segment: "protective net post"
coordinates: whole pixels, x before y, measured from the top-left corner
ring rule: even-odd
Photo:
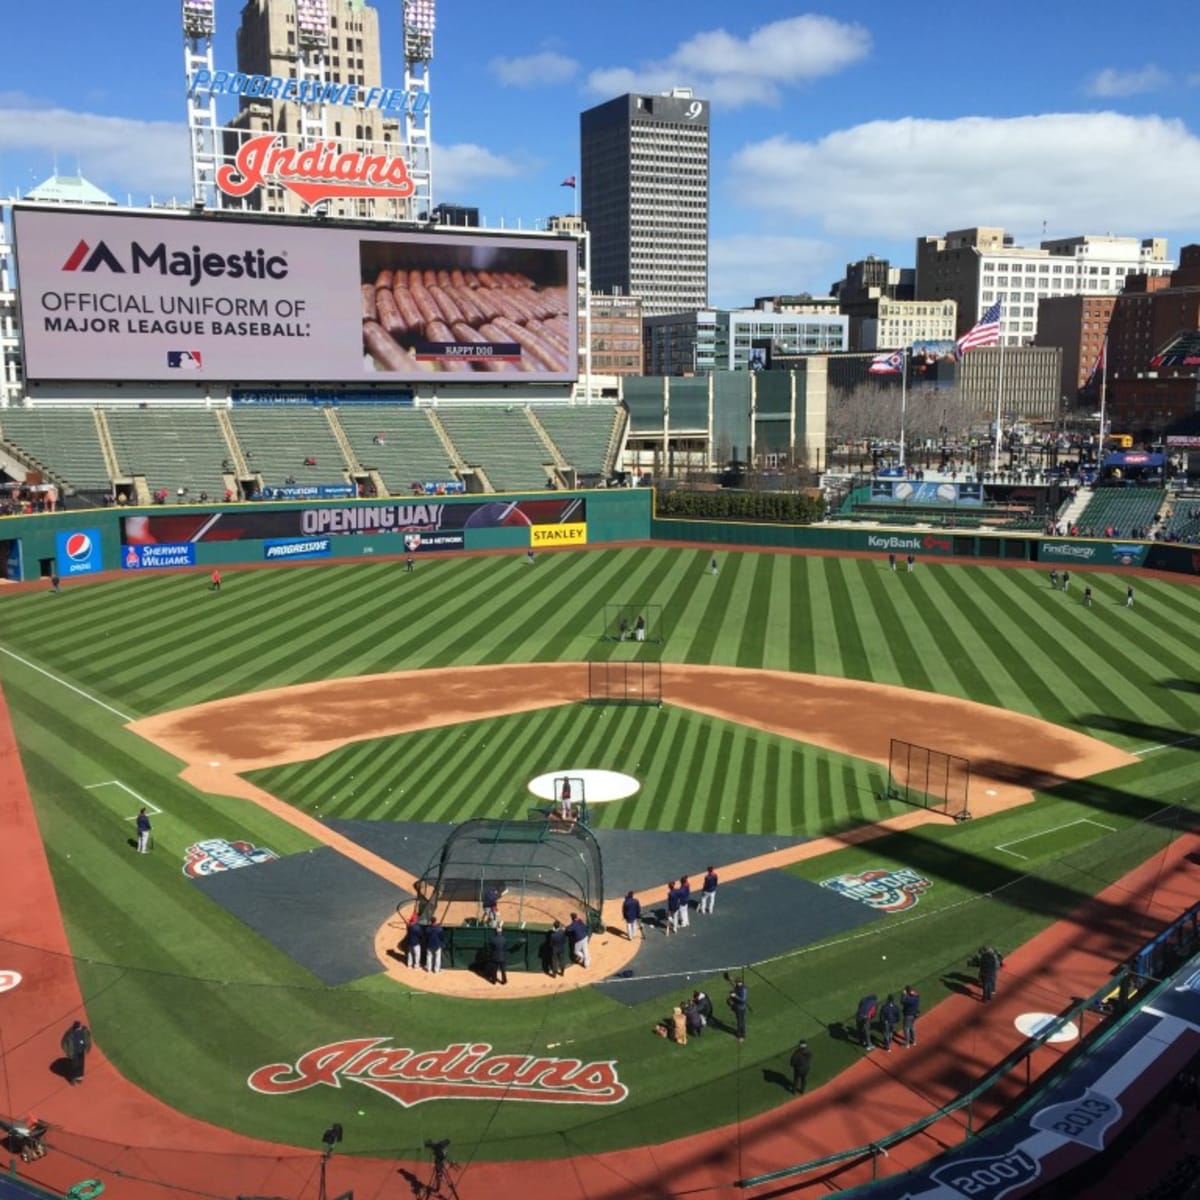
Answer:
[[[960,821],[969,817],[970,761],[964,757],[899,739],[890,739],[887,798],[940,812]]]
[[[629,704],[662,706],[662,663],[656,660],[635,660],[625,661],[599,660],[588,663],[588,701],[595,704]]]

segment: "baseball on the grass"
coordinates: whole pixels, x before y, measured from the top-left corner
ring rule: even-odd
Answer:
[[[883,960],[886,961],[887,957],[886,955],[887,954],[881,956],[882,961]]]

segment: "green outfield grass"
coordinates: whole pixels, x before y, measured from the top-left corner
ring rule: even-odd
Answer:
[[[885,992],[914,981],[932,1005],[985,937],[1009,950],[1162,846],[1174,830],[1147,819],[1163,807],[1194,799],[1197,755],[1200,706],[1195,650],[1200,588],[1140,578],[1137,609],[1125,610],[1123,577],[1077,573],[1094,591],[1094,608],[1049,589],[1043,572],[921,563],[913,575],[893,575],[881,561],[722,552],[718,577],[708,574],[709,551],[656,547],[542,555],[532,570],[517,556],[420,561],[413,575],[391,562],[226,573],[223,592],[210,595],[200,574],[137,577],[3,596],[0,670],[98,1041],[126,1074],[182,1110],[246,1132],[307,1146],[332,1117],[347,1121],[347,1151],[416,1152],[430,1133],[454,1137],[457,1158],[572,1154],[657,1139],[668,1107],[674,1135],[764,1110],[785,1098],[775,1075],[799,1035],[817,1045],[813,1081],[827,1080],[859,1053],[835,1035],[864,988]],[[641,651],[675,661],[818,672],[937,691],[1032,714],[1145,754],[1144,761],[1096,779],[1059,787],[1032,806],[984,820],[899,834],[790,868],[815,881],[873,866],[913,866],[934,884],[912,911],[876,921],[842,940],[752,968],[752,1034],[743,1046],[724,1036],[682,1050],[651,1036],[661,1003],[630,1009],[585,989],[541,1002],[476,1003],[429,998],[381,977],[330,990],[203,896],[180,872],[184,849],[202,836],[242,837],[286,855],[312,848],[309,839],[257,808],[199,793],[176,778],[179,764],[123,728],[124,720],[233,694],[329,677],[476,663],[579,660],[631,651],[597,639],[604,601],[663,605],[667,642]],[[605,808],[598,820],[629,828],[812,833],[879,816],[878,768],[678,709],[570,707],[373,742],[256,777],[279,796],[325,816],[444,820],[520,810],[526,781],[567,752],[644,779],[643,793]],[[447,1101],[408,1110],[359,1085],[262,1098],[244,1083],[252,1069],[343,1038],[366,1036],[432,1049],[466,1038],[491,1042],[499,1051],[616,1060],[631,1097],[616,1109]],[[126,843],[139,796],[156,805],[156,854],[135,860]],[[703,983],[718,998],[726,985],[701,962],[679,994]]]

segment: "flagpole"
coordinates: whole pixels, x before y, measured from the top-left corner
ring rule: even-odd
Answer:
[[[1099,430],[1099,442],[1097,452],[1097,469],[1101,470],[1103,466],[1103,457],[1106,447],[1106,434],[1105,430],[1106,420],[1107,362],[1107,343],[1108,339],[1106,335],[1103,341],[1101,353],[1100,417]]]
[[[899,458],[899,466],[903,469],[905,465],[907,386],[907,373],[909,348],[905,346],[902,350],[901,372],[902,378],[902,389],[900,423]]]
[[[1004,368],[1004,339],[1002,331],[1000,337],[1000,351],[997,382],[993,460],[992,471],[994,476],[999,474],[1000,447],[1002,415],[1002,403]]]

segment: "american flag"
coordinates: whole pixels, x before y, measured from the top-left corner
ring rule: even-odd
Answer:
[[[868,366],[868,372],[872,374],[897,374],[903,371],[903,355],[901,351],[894,351],[875,355]]]
[[[956,341],[956,356],[960,358],[968,351],[976,348],[1000,345],[1000,323],[1001,303],[997,301],[983,313],[978,322]]]
[[[576,176],[570,175],[563,180],[560,186],[564,187],[575,188],[577,185]]]
[[[1105,338],[1097,355],[1084,386],[1087,387],[1098,386],[1105,369],[1105,365],[1107,345],[1107,338]]]

